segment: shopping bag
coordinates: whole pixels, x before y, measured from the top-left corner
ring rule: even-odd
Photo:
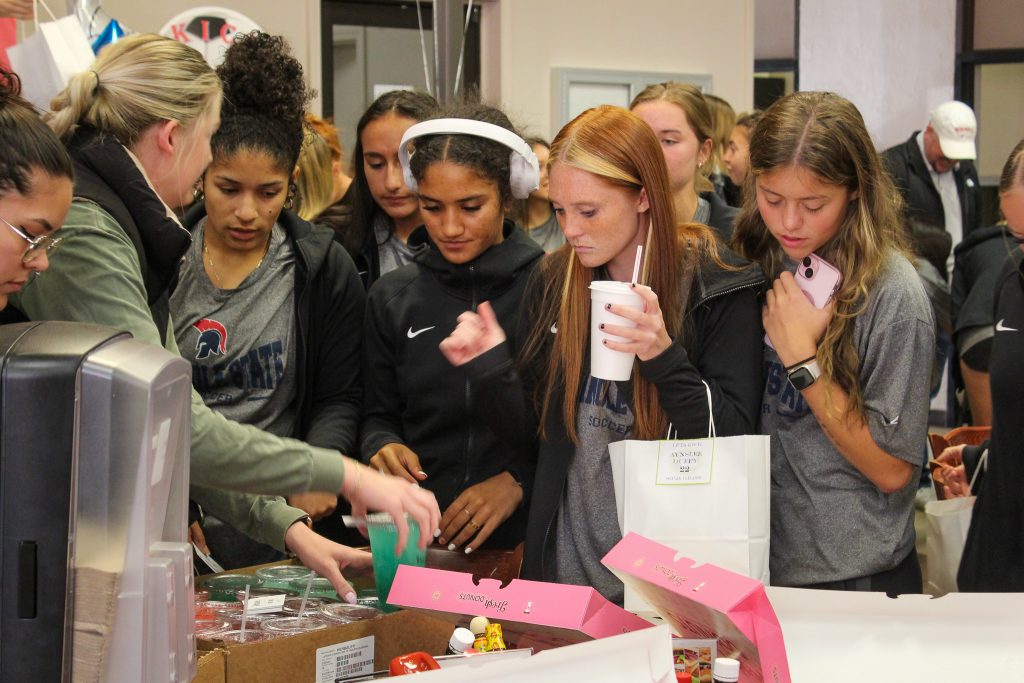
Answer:
[[[942,595],[957,591],[957,575],[972,517],[975,495],[941,500],[929,501],[925,506],[926,532],[926,592],[936,595]],[[988,453],[987,449],[982,455],[970,482],[970,490],[973,491],[977,476],[984,466]]]
[[[760,435],[715,437],[712,423],[709,438],[692,440],[624,441],[609,445],[619,524],[623,535],[633,532],[679,551],[699,562],[708,562],[767,584],[769,579],[770,494],[769,437]],[[631,611],[647,610],[644,602],[627,586],[624,606]]]
[[[8,54],[13,70],[20,77],[23,97],[42,110],[48,110],[52,100],[66,85],[71,76],[89,68],[95,56],[90,47],[80,22],[74,14],[57,19],[43,2],[36,2],[36,31],[20,43],[8,49]],[[38,16],[40,7],[51,16],[52,22],[38,22]]]

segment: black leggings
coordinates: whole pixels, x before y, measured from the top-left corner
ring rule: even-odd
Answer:
[[[912,548],[908,556],[894,568],[871,575],[856,578],[809,585],[800,587],[811,589],[859,591],[884,592],[891,597],[901,594],[920,594],[923,590],[923,584],[921,570],[916,550]]]

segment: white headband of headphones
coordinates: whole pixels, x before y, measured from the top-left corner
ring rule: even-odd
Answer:
[[[511,149],[510,162],[510,181],[513,197],[520,199],[524,199],[539,186],[539,166],[538,161],[531,147],[520,137],[508,129],[489,123],[470,119],[452,118],[441,118],[418,123],[408,128],[402,138],[398,153],[406,185],[414,192],[418,192],[418,185],[411,171],[408,143],[418,137],[441,134],[459,134],[485,138],[499,143]]]

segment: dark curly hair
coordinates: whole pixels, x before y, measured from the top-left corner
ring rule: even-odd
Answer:
[[[414,150],[410,160],[410,167],[413,175],[419,182],[429,164],[445,161],[461,165],[473,170],[481,177],[496,184],[503,207],[509,207],[513,199],[510,177],[510,149],[501,143],[482,137],[466,134],[438,134],[416,138],[413,142]],[[508,117],[498,109],[482,103],[463,103],[446,107],[430,118],[456,118],[480,121],[501,127],[518,134]]]
[[[285,38],[256,31],[236,36],[234,43],[226,50],[224,61],[216,70],[224,89],[220,128],[210,141],[215,160],[229,157],[241,150],[264,152],[270,155],[282,170],[290,174],[296,163],[303,143],[306,107],[313,94],[305,85],[302,66],[292,55]]]
[[[23,195],[28,195],[32,193],[31,175],[34,169],[38,169],[53,177],[73,178],[72,166],[68,153],[55,134],[40,118],[36,110],[20,96],[20,80],[16,74],[0,68],[0,197],[14,190]]]

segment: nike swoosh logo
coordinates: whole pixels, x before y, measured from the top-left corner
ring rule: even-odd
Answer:
[[[898,413],[894,418],[890,419],[884,417],[883,414],[883,419],[888,426],[896,426],[899,422],[900,416]]]
[[[999,332],[1012,332],[1019,331],[1015,328],[1011,328],[1004,325],[1005,319],[1000,319],[994,329]]]
[[[410,327],[407,333],[407,338],[412,339],[427,331],[434,329],[437,326],[432,326],[428,327],[415,331]]]
[[[558,330],[557,322],[551,326],[550,331],[553,334],[557,334]]]

